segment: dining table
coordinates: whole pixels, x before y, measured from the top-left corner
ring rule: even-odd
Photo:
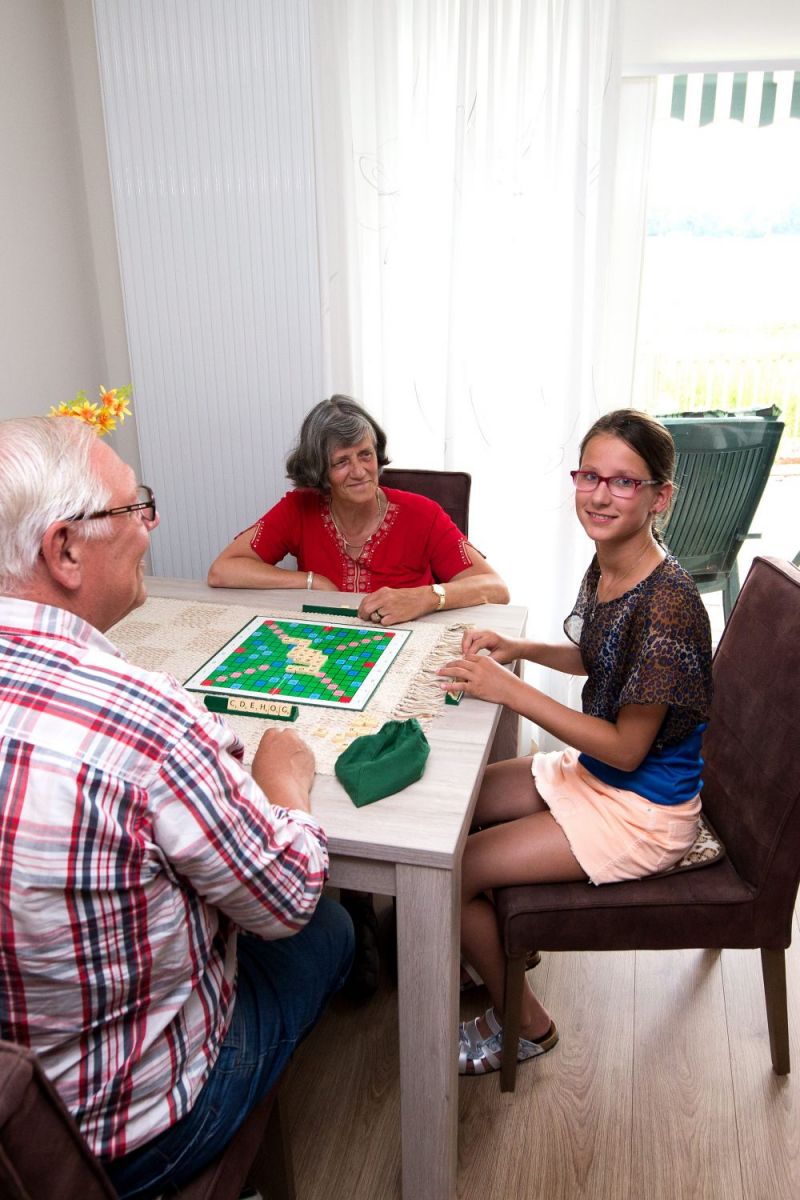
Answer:
[[[356,807],[334,774],[317,774],[311,796],[312,809],[329,837],[330,885],[396,897],[402,1200],[449,1200],[456,1195],[458,1112],[459,926],[461,859],[476,799],[501,712],[498,705],[464,697],[456,704],[444,704],[425,728],[431,751],[422,777],[401,792],[363,807]],[[197,581],[151,577],[146,580],[148,596],[247,609],[251,615],[296,612],[303,602],[319,605],[322,593],[291,590],[214,589]],[[462,609],[438,611],[419,620],[440,625],[463,624],[491,628],[513,638],[524,634],[527,612],[520,606],[491,604]],[[351,593],[324,593],[324,605],[353,609],[362,598]],[[136,657],[123,645],[122,649],[135,663]],[[217,649],[212,637],[208,656]]]

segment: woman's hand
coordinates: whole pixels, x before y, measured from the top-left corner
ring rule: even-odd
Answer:
[[[515,684],[519,683],[516,677],[497,661],[486,655],[455,660],[444,665],[437,673],[443,677],[442,686],[447,690],[462,689],[467,696],[513,707],[513,696]]]
[[[477,655],[480,650],[488,650],[490,658],[499,663],[506,664],[513,662],[523,656],[522,651],[525,644],[519,639],[510,639],[490,630],[483,630],[470,628],[464,634],[462,641],[462,652],[465,656],[470,657]]]
[[[436,606],[436,597],[429,585],[420,587],[396,589],[385,587],[364,597],[358,609],[360,619],[388,626],[411,621],[434,611]]]

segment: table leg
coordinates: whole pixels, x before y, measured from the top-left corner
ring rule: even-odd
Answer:
[[[402,1193],[405,1200],[449,1200],[456,1196],[458,1101],[457,1044],[459,935],[459,871],[397,864],[398,997],[400,1048],[402,1170]]]

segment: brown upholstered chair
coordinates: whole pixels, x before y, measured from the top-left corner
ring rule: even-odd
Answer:
[[[419,469],[420,470],[390,468],[386,467],[381,474],[381,482],[389,487],[426,496],[435,501],[445,510],[462,533],[468,535],[470,493],[471,489],[471,476],[466,472]]]
[[[14,1044],[0,1040],[0,1196],[5,1200],[117,1200],[117,1194],[97,1159],[90,1152],[77,1127],[33,1053]],[[224,1152],[178,1193],[185,1200],[236,1200],[246,1182],[257,1188],[264,1200],[296,1200],[291,1159],[281,1131],[277,1089],[273,1090],[251,1113]]]
[[[518,1035],[526,953],[532,948],[555,950],[604,950],[700,948],[760,948],[772,1064],[777,1075],[790,1070],[784,950],[791,944],[792,920],[800,876],[800,763],[797,747],[800,706],[800,570],[781,560],[756,557],[725,629],[714,659],[714,698],[703,750],[705,760],[703,806],[725,846],[727,857],[702,869],[598,887],[585,883],[538,884],[496,890],[497,916],[507,958],[504,1013],[505,1039],[514,1046]],[[508,1055],[501,1070],[501,1091],[515,1089],[516,1056]]]

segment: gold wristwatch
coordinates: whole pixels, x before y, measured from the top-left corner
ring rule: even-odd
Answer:
[[[438,611],[444,608],[446,600],[446,594],[444,586],[438,583],[433,583],[431,586],[433,591],[438,598],[438,603],[436,611]]]

